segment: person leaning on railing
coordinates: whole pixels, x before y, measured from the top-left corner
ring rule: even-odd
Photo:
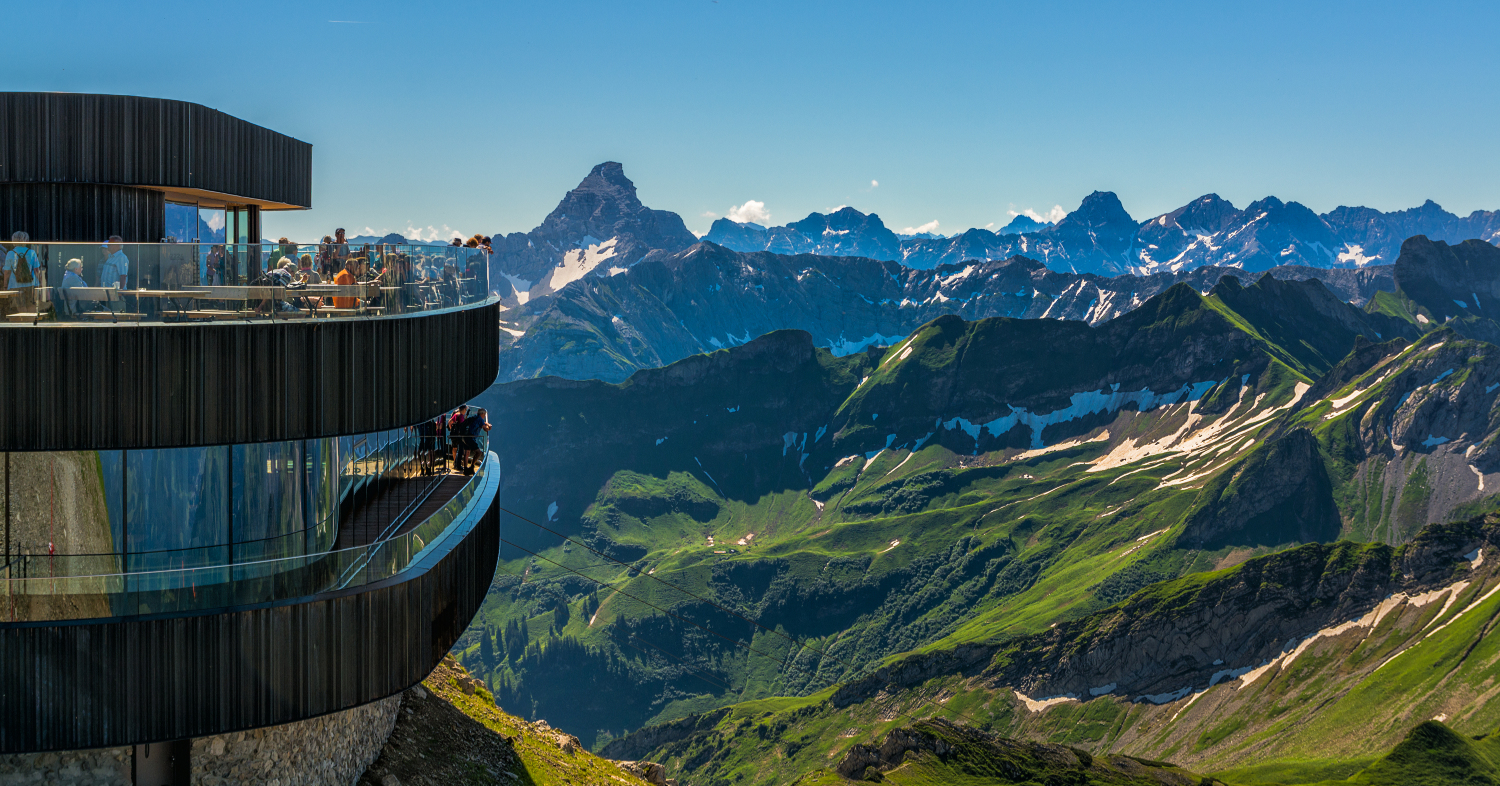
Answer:
[[[463,448],[466,460],[461,470],[466,475],[473,475],[480,460],[481,454],[479,443],[479,437],[487,433],[491,427],[488,421],[486,410],[479,408],[469,409],[469,415],[465,418],[464,425],[465,434]]]
[[[449,443],[450,455],[454,468],[458,469],[461,465],[465,443],[463,437],[466,432],[464,425],[467,417],[468,405],[463,403],[448,417],[447,428],[449,436]]]

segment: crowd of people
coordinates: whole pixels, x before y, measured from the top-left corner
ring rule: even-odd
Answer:
[[[419,447],[418,457],[422,475],[436,474],[440,467],[452,466],[453,470],[464,475],[473,475],[484,454],[480,441],[491,429],[486,409],[471,408],[465,403],[452,412],[441,415],[418,426]]]
[[[164,244],[159,256],[136,246],[127,256],[127,246],[119,235],[111,235],[96,251],[73,257],[88,247],[77,244],[33,244],[25,231],[13,232],[10,243],[0,245],[0,288],[16,293],[0,298],[0,310],[5,313],[34,312],[50,304],[37,302],[36,292],[47,291],[49,263],[52,277],[50,301],[60,315],[74,315],[86,310],[120,310],[121,300],[93,293],[75,298],[68,291],[77,288],[139,288],[185,289],[197,286],[277,285],[289,289],[328,283],[347,286],[377,284],[384,294],[365,298],[350,296],[252,299],[256,312],[333,309],[364,312],[364,306],[394,312],[459,305],[486,296],[486,258],[491,252],[490,237],[454,238],[449,246],[364,243],[351,243],[342,227],[313,246],[299,245],[282,236],[274,243],[232,246],[225,244]],[[142,269],[136,273],[131,255],[145,254]],[[454,253],[453,247],[480,250],[481,254]],[[168,246],[185,248],[186,256],[168,253]],[[70,259],[56,259],[59,249]]]
[[[39,288],[48,288],[47,266],[26,231],[14,231],[11,236],[10,246],[3,255],[3,264],[0,268],[0,289],[18,293],[1,301],[6,313],[34,312],[38,305],[35,294]],[[125,289],[131,263],[124,251],[124,241],[120,235],[110,235],[100,247],[100,254],[103,258],[97,269],[97,279],[93,286]],[[62,264],[63,272],[57,287],[59,299],[66,300],[66,290],[90,285],[83,276],[83,262],[81,258],[72,258]],[[67,301],[65,308],[72,312],[75,305]]]

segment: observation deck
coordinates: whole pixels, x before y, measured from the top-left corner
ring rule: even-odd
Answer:
[[[485,444],[474,475],[431,474],[433,447],[415,428],[481,393],[494,379],[498,357],[497,300],[488,293],[486,257],[480,249],[417,245],[338,248],[287,245],[34,243],[21,252],[36,259],[30,311],[12,310],[0,328],[0,351],[11,371],[0,384],[3,528],[0,532],[0,753],[76,749],[170,741],[278,724],[351,708],[400,692],[430,673],[476,613],[493,576],[498,550],[498,461]],[[300,285],[306,271],[266,276],[283,260],[336,262],[357,283]],[[124,280],[94,287],[117,252],[130,260]]]
[[[261,212],[311,208],[312,145],[194,103],[129,96],[0,92],[0,571],[0,754],[135,745],[138,782],[186,783],[187,739],[302,720],[393,696],[427,676],[471,620],[491,583],[498,553],[498,461],[483,430],[464,429],[473,475],[452,475],[417,428],[482,393],[498,373],[498,310],[483,249],[433,245],[263,242]]]
[[[0,291],[0,357],[7,358],[7,379],[0,382],[7,404],[0,408],[0,450],[65,450],[182,447],[314,438],[377,431],[410,425],[475,396],[492,383],[498,370],[498,300],[489,291],[486,253],[474,248],[416,245],[303,245],[26,243],[19,253],[36,265],[33,286]],[[347,267],[349,284],[303,284],[300,280]],[[292,261],[297,273],[281,275],[282,260]],[[0,243],[12,260],[18,244]]]

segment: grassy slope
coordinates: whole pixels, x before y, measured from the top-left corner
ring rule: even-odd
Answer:
[[[471,679],[459,663],[447,658],[422,682],[423,691],[413,689],[404,695],[398,723],[381,754],[360,779],[361,786],[395,783],[391,776],[406,784],[504,784],[510,786],[563,786],[571,783],[644,785],[643,780],[590,753],[563,734],[547,727],[545,723],[530,723],[503,712],[494,705],[492,696],[481,686],[466,692],[462,686]]]
[[[1399,742],[1408,729],[1430,717],[1441,717],[1462,734],[1477,734],[1500,726],[1500,705],[1492,702],[1500,646],[1486,634],[1500,615],[1500,594],[1478,603],[1500,580],[1492,570],[1478,575],[1445,612],[1443,602],[1389,616],[1378,628],[1326,639],[1302,654],[1292,668],[1276,669],[1246,689],[1233,680],[1168,705],[1134,704],[1112,697],[1060,704],[1039,713],[1026,711],[1010,690],[960,675],[933,679],[916,688],[887,694],[840,709],[828,704],[826,694],[799,699],[736,705],[708,732],[654,749],[650,754],[677,767],[689,767],[710,783],[779,783],[839,758],[856,743],[874,744],[891,730],[923,717],[940,717],[1024,738],[1078,747],[1096,753],[1108,750],[1179,762],[1202,771],[1231,762],[1270,761],[1272,766],[1232,769],[1218,776],[1228,781],[1306,783],[1350,775]],[[1203,578],[1194,575],[1175,582],[1176,591],[1154,586],[1148,592],[1178,594]]]
[[[552,718],[597,746],[630,728],[733,705],[718,730],[743,741],[735,724],[754,724],[760,737],[717,765],[696,763],[724,776],[770,783],[810,770],[847,740],[868,738],[905,721],[894,709],[929,715],[926,697],[943,694],[949,707],[983,723],[1086,746],[1117,738],[1148,712],[1107,699],[1059,707],[1030,720],[1011,697],[950,679],[878,707],[858,707],[826,717],[819,708],[826,686],[908,651],[930,651],[1043,630],[1054,622],[1094,611],[1148,583],[1227,565],[1289,545],[1226,546],[1212,551],[1177,548],[1174,535],[1203,482],[1266,436],[1308,375],[1326,370],[1327,347],[1285,350],[1212,296],[1185,322],[1224,319],[1249,333],[1270,359],[1245,390],[1227,382],[1203,397],[1222,404],[1222,421],[1238,423],[1204,450],[1163,452],[1093,473],[1085,466],[1129,441],[1139,445],[1215,419],[1179,406],[1103,418],[1067,445],[1029,456],[1017,445],[967,454],[962,431],[941,429],[915,452],[905,435],[886,452],[870,451],[798,482],[798,447],[746,455],[759,474],[779,477],[769,492],[746,494],[722,467],[665,469],[665,462],[612,472],[592,498],[585,519],[612,543],[630,547],[633,567],[702,597],[715,599],[809,645],[803,649],[571,544],[546,548],[541,555],[615,587],[600,589],[544,561],[524,556],[506,562],[477,629],[495,634],[524,619],[529,639],[520,649],[482,659],[476,634],[465,638],[463,657],[498,687],[504,704]],[[827,373],[859,383],[837,408],[845,426],[825,439],[853,445],[956,359],[962,352],[943,326],[931,326],[873,359],[820,359]],[[591,702],[631,708],[597,729],[578,725],[599,713],[566,714]],[[657,606],[747,642],[762,655],[753,655],[651,608]],[[686,446],[676,435],[664,447],[692,452],[711,441],[716,425],[705,422]],[[640,688],[628,695],[592,679],[599,671],[620,675]],[[1239,730],[1221,726],[1198,733],[1213,742]],[[739,397],[753,402],[758,387]]]

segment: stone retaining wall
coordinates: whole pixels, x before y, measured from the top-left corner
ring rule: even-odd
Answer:
[[[285,725],[196,739],[192,748],[192,781],[195,786],[236,786],[252,784],[271,786],[347,786],[354,783],[379,754],[395,724],[401,701],[398,695],[347,711]],[[130,786],[131,749],[125,747],[94,750],[0,756],[0,786],[39,784],[75,784],[79,786]]]

